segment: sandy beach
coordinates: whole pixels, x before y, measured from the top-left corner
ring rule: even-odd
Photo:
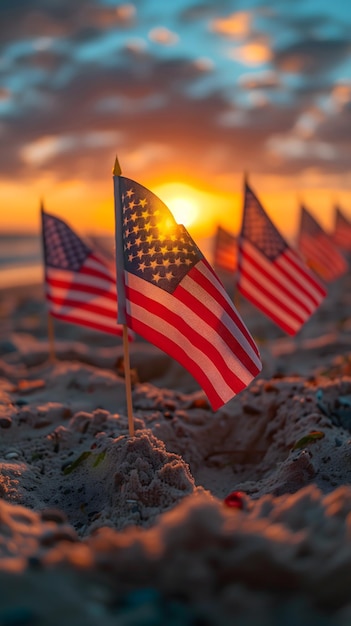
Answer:
[[[213,413],[202,390],[187,372],[158,349],[138,338],[131,346],[135,438],[128,437],[122,346],[120,338],[55,321],[55,363],[48,360],[47,318],[41,285],[0,290],[0,464],[0,522],[0,626],[93,625],[149,626],[153,625],[266,626],[294,625],[349,626],[351,619],[350,583],[351,577],[351,278],[349,274],[330,286],[328,297],[295,339],[289,338],[242,299],[238,301],[239,310],[259,346],[264,367],[260,376],[244,391],[218,411]]]

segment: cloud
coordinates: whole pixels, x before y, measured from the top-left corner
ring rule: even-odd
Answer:
[[[252,15],[250,12],[243,11],[241,12],[236,12],[224,17],[217,18],[212,20],[210,26],[211,30],[216,33],[228,37],[241,39],[246,37],[251,33]]]
[[[305,39],[274,51],[274,56],[272,60],[275,66],[281,71],[294,74],[301,74],[310,76],[323,73],[332,69],[349,57],[351,53],[351,40],[334,39]]]
[[[231,58],[240,62],[245,65],[254,66],[264,64],[269,62],[272,57],[272,53],[269,46],[267,42],[263,41],[253,41],[242,46],[229,50],[228,55]]]
[[[245,89],[252,90],[260,89],[267,90],[275,89],[282,86],[281,80],[277,73],[271,70],[267,70],[261,72],[257,74],[243,74],[240,76],[238,81],[240,86],[241,86]]]
[[[160,26],[152,29],[149,33],[149,39],[154,42],[163,45],[173,45],[179,41],[179,36],[165,27]]]

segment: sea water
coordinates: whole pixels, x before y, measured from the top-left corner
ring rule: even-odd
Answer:
[[[41,239],[39,235],[29,235],[23,234],[17,235],[12,234],[0,234],[0,288],[19,286],[26,284],[39,284],[43,279],[43,269]]]

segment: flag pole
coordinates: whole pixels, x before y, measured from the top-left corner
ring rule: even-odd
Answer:
[[[55,350],[55,346],[54,337],[55,339],[54,330],[54,326],[53,319],[51,315],[49,310],[47,310],[47,321],[48,341],[48,345],[49,363],[54,364],[56,360]],[[42,245],[44,257],[44,272],[46,272],[45,253],[45,244],[43,223],[43,219],[44,209],[43,200],[40,200],[41,225],[42,226],[41,230],[42,238]]]
[[[129,433],[130,437],[133,437],[135,433],[134,427],[134,423],[132,405],[131,382],[130,357],[129,352],[129,348],[128,329],[126,324],[123,324],[123,337],[124,359],[124,367],[125,385],[127,406],[127,410]]]
[[[135,433],[134,424],[132,404],[131,381],[130,359],[129,348],[128,329],[125,318],[124,305],[123,307],[121,294],[124,293],[123,270],[123,254],[122,247],[116,243],[117,286],[117,294],[119,303],[118,310],[118,320],[123,326],[123,341],[124,363],[124,371],[127,411],[129,432],[129,436],[133,437]],[[116,202],[116,185],[118,189],[118,199],[120,198],[119,191],[119,186],[116,180],[121,174],[121,168],[117,156],[116,157],[112,175],[115,177],[115,204]],[[119,207],[116,204],[115,208],[116,212],[116,227],[122,242],[121,229],[121,223]],[[118,262],[118,257],[120,258],[121,262]]]
[[[48,313],[48,344],[49,360],[51,364],[54,364],[56,360],[55,352],[54,335],[54,325],[53,318],[50,313],[49,311]]]

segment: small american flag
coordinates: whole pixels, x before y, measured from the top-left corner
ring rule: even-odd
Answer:
[[[116,278],[103,260],[88,247],[64,221],[42,210],[42,230],[44,251],[46,296],[50,314],[59,319],[116,335],[123,335],[123,327],[116,324],[117,308]]]
[[[237,268],[237,241],[235,236],[219,225],[217,229],[214,242],[214,259],[213,263],[216,270],[223,270],[232,274],[234,274]]]
[[[133,180],[120,176],[115,176],[117,286],[119,303],[119,321],[173,357],[192,374],[204,390],[215,411],[248,385],[261,369],[261,363],[256,345],[218,278],[184,227],[176,223],[171,213],[164,203],[150,191]]]
[[[315,276],[309,271],[295,251],[291,249],[271,221],[257,198],[246,182],[242,227],[239,239],[238,288],[243,295],[287,333],[293,336],[309,318],[326,295],[326,291]]]
[[[323,229],[317,221],[304,206],[301,207],[300,224],[298,238],[298,248],[302,255],[307,265],[323,279],[328,282],[335,280],[347,271],[348,267],[346,260],[333,243],[332,239]]]
[[[332,236],[333,242],[336,246],[347,252],[351,252],[351,221],[346,217],[338,206],[336,206],[334,216],[334,231]]]

